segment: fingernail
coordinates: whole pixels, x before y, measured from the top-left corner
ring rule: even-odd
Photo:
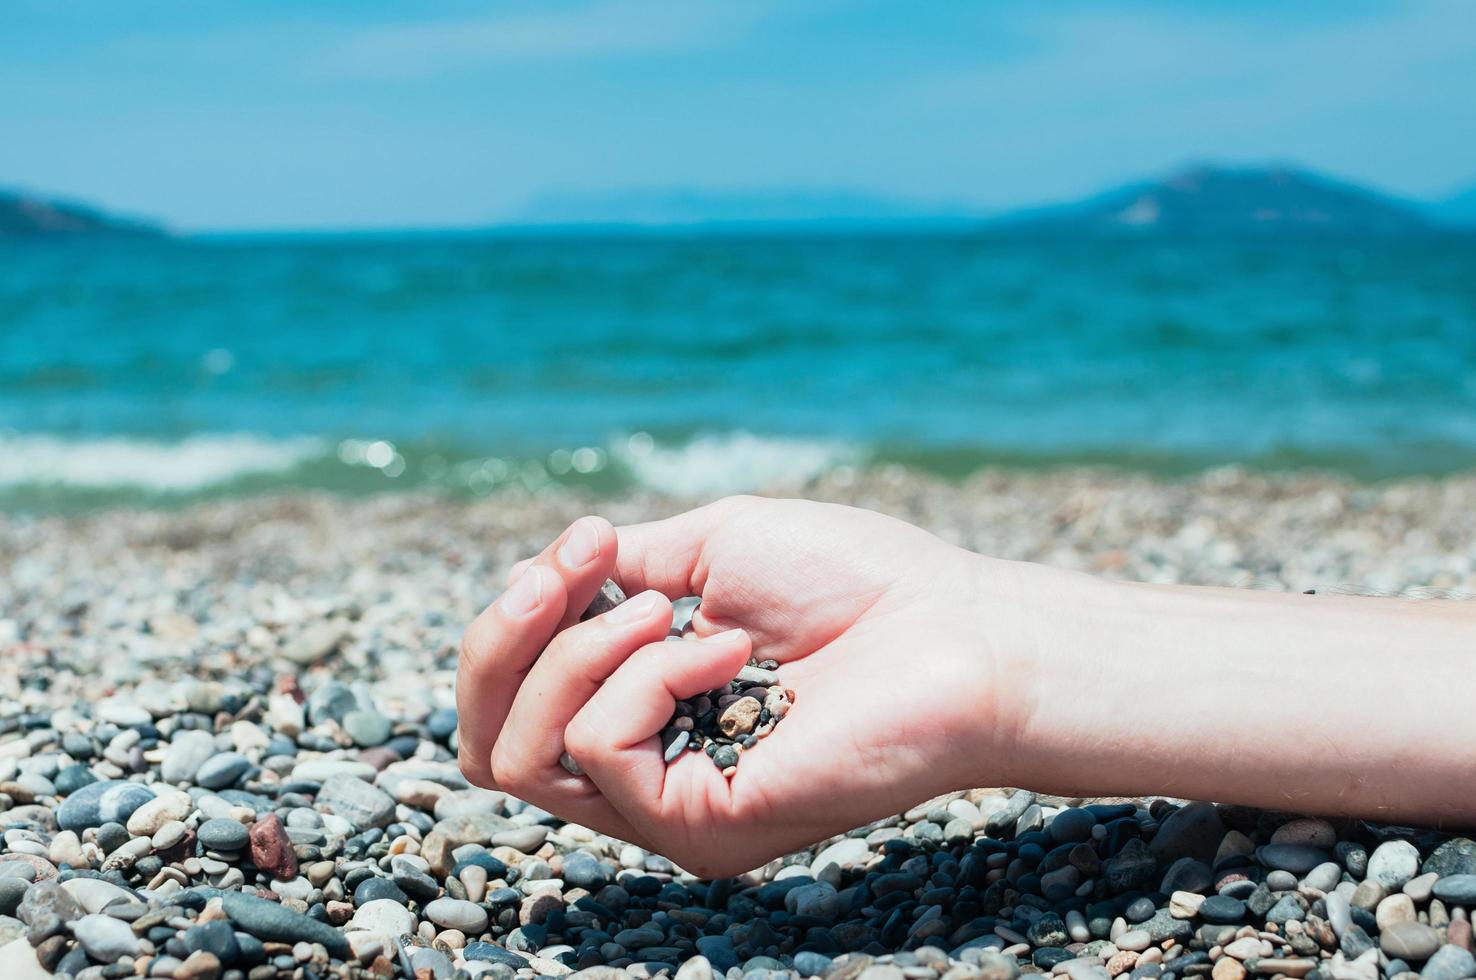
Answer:
[[[539,606],[543,599],[543,584],[544,572],[541,567],[531,566],[505,591],[499,602],[503,611],[512,616],[522,616],[531,612]]]
[[[699,642],[706,644],[721,645],[731,643],[745,632],[740,628],[734,628],[707,637],[699,638]]]
[[[641,620],[650,614],[657,602],[658,594],[652,590],[638,595],[617,606],[604,617],[611,623],[621,624]]]
[[[557,550],[557,556],[561,565],[570,570],[577,570],[597,558],[600,552],[599,537],[598,531],[591,521],[581,519],[572,526],[564,544]]]

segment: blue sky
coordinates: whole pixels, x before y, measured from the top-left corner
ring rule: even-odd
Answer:
[[[624,0],[405,3],[370,0],[75,2],[8,0],[0,28],[0,183],[79,197],[196,230],[472,226],[509,218],[541,195],[674,187],[719,191],[835,189],[987,209],[1068,198],[1191,160],[1293,161],[1412,197],[1441,197],[1476,182],[1476,5],[1450,0],[1415,3],[1045,3]]]

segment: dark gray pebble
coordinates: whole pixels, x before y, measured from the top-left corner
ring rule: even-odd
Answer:
[[[1079,843],[1089,839],[1093,828],[1097,821],[1095,816],[1088,809],[1072,807],[1061,810],[1053,818],[1047,829],[1052,839],[1059,843]]]
[[[1150,845],[1151,854],[1164,866],[1188,856],[1207,864],[1212,861],[1226,830],[1216,807],[1211,803],[1193,802],[1175,811],[1162,821]]]
[[[1462,874],[1451,875],[1438,879],[1433,886],[1433,895],[1443,902],[1465,906],[1476,904],[1476,874]]]
[[[1443,877],[1462,874],[1476,874],[1476,841],[1463,837],[1457,837],[1446,841],[1439,845],[1421,865],[1421,874],[1434,872]]]
[[[227,965],[235,963],[241,953],[235,932],[228,922],[217,920],[192,927],[184,932],[182,938],[184,945],[190,952],[204,950],[214,955]]]
[[[1323,849],[1299,844],[1268,844],[1259,848],[1256,853],[1257,860],[1267,867],[1299,875],[1305,874],[1324,862],[1332,860],[1332,855]]]
[[[197,830],[197,838],[208,849],[224,851],[238,851],[248,844],[248,829],[238,821],[222,818],[206,820]]]
[[[1247,911],[1244,902],[1224,895],[1214,895],[1206,899],[1200,907],[1199,914],[1204,921],[1210,923],[1231,925],[1243,922]]]
[[[333,956],[346,957],[351,953],[345,934],[339,929],[287,908],[276,902],[239,892],[217,892],[222,901],[225,911],[233,923],[242,930],[262,940],[292,943],[298,942],[321,943]]]
[[[664,762],[669,764],[676,760],[687,748],[690,742],[690,734],[687,730],[669,729],[662,736]]]
[[[198,769],[194,780],[197,785],[209,789],[224,789],[234,785],[251,767],[250,760],[238,752],[225,752],[211,757]]]
[[[1141,897],[1129,903],[1123,913],[1124,917],[1129,923],[1136,924],[1146,921],[1152,917],[1158,909],[1153,899]]]

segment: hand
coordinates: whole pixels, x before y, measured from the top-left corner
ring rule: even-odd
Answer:
[[[1004,604],[989,597],[1008,590],[1011,563],[987,561],[896,520],[858,509],[801,501],[731,498],[664,521],[616,529],[598,518],[582,518],[540,555],[513,568],[510,587],[466,632],[457,687],[462,768],[475,784],[502,789],[570,819],[665,854],[692,872],[712,876],[746,871],[779,854],[908,807],[938,793],[976,783],[991,759],[1013,759],[1013,737],[1024,721],[1004,707],[1017,701],[1004,682],[1029,671],[1016,648],[989,641],[1006,619]],[[743,754],[731,780],[698,752],[664,765],[657,736],[678,700],[729,682],[751,654],[779,661],[781,682],[795,692],[795,706],[770,735]],[[632,596],[623,606],[585,623],[577,620],[607,576]],[[702,596],[692,624],[698,638],[667,642],[673,597]],[[588,775],[570,775],[557,760],[567,750]]]

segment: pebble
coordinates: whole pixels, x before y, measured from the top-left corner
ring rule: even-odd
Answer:
[[[210,732],[199,730],[186,730],[177,733],[170,742],[160,766],[160,779],[171,784],[185,783],[195,779],[200,767],[216,753],[216,739]]]
[[[1401,921],[1392,923],[1380,932],[1380,946],[1387,955],[1414,962],[1425,961],[1441,946],[1439,934],[1429,926],[1415,921]]]
[[[389,739],[392,728],[390,721],[376,712],[363,710],[353,710],[344,715],[341,725],[357,745],[368,748],[380,745]]]
[[[1476,874],[1476,841],[1463,837],[1456,837],[1442,843],[1432,851],[1421,867],[1421,873],[1434,873],[1441,877],[1463,874]]]
[[[379,898],[361,902],[347,926],[348,930],[360,930],[384,934],[393,937],[414,933],[416,926],[416,916],[400,902],[387,898]]]
[[[1256,856],[1261,863],[1270,868],[1285,871],[1294,875],[1306,874],[1318,866],[1331,860],[1332,856],[1329,852],[1320,848],[1297,844],[1267,844],[1257,850]]]
[[[316,796],[315,805],[322,812],[342,817],[357,831],[380,828],[388,825],[394,817],[395,802],[389,795],[360,778],[348,775],[334,775],[324,781]]]
[[[324,945],[333,955],[348,956],[349,949],[342,932],[324,923],[272,901],[238,892],[222,892],[220,896],[225,911],[233,923],[244,931],[263,940],[286,942],[304,941]]]
[[[133,811],[127,819],[126,826],[128,833],[137,836],[152,836],[168,823],[184,821],[194,810],[194,803],[187,793],[175,791],[168,791],[158,797],[152,798]]]
[[[222,789],[233,786],[251,767],[250,760],[239,752],[226,752],[214,755],[201,764],[195,776],[195,782],[200,786],[210,789]]]
[[[72,923],[72,930],[78,941],[89,957],[98,962],[112,963],[126,956],[135,956],[139,951],[139,940],[126,922],[105,915],[89,914]]]
[[[1476,961],[1471,952],[1458,946],[1446,944],[1442,946],[1428,959],[1420,973],[1421,980],[1464,980],[1476,976]]]
[[[1393,840],[1379,845],[1369,857],[1365,879],[1375,881],[1389,891],[1399,890],[1419,872],[1420,856],[1417,848],[1407,840]]]
[[[1432,886],[1432,893],[1434,897],[1446,903],[1465,906],[1476,905],[1476,874],[1461,873],[1439,878]]]
[[[223,818],[215,818],[202,823],[196,830],[196,835],[202,845],[209,849],[221,851],[237,851],[247,846],[249,837],[247,827],[236,821]]]
[[[488,921],[488,914],[482,907],[469,901],[446,898],[440,898],[426,904],[423,915],[443,928],[455,929],[468,934],[479,934],[485,929]]]

